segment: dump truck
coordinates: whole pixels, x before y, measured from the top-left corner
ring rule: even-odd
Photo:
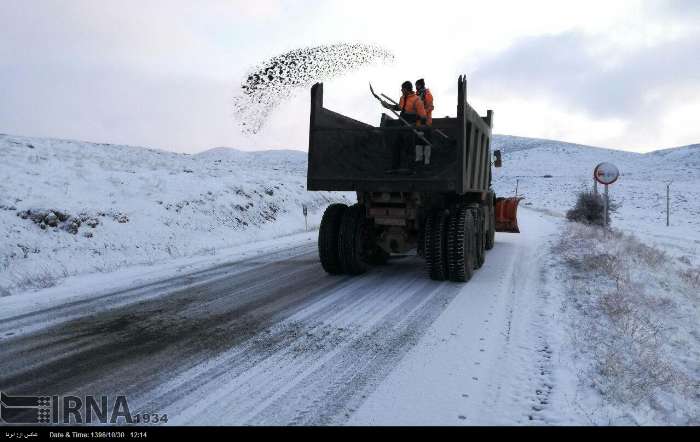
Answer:
[[[518,232],[516,213],[519,199],[515,198],[497,198],[491,186],[491,167],[501,167],[500,151],[490,152],[494,113],[490,110],[482,117],[467,102],[466,76],[459,76],[456,117],[434,118],[430,129],[412,126],[401,119],[382,114],[379,127],[358,121],[323,107],[323,83],[317,83],[311,87],[311,100],[307,184],[308,191],[355,191],[358,202],[352,205],[333,203],[325,209],[319,230],[318,247],[321,265],[327,273],[357,275],[365,272],[369,266],[385,264],[392,255],[404,255],[415,250],[417,255],[424,258],[428,275],[434,280],[468,281],[485,260],[486,251],[494,247],[495,231]],[[429,160],[416,161],[415,149],[428,145],[432,148]]]

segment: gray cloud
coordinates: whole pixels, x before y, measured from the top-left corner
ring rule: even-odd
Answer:
[[[210,0],[203,6],[188,0],[129,0],[96,2],[92,0],[1,0],[0,11],[0,132],[136,144],[191,151],[224,144],[242,147],[305,147],[308,127],[296,117],[308,110],[308,92],[302,93],[272,113],[268,129],[251,138],[238,132],[233,116],[232,99],[246,68],[265,58],[304,45],[371,38],[389,46],[399,56],[403,71],[385,75],[384,84],[425,75],[437,98],[439,114],[454,114],[454,80],[459,73],[468,72],[477,103],[496,107],[497,116],[504,114],[499,98],[549,98],[563,115],[579,117],[584,113],[599,118],[614,117],[635,122],[624,129],[627,133],[605,139],[606,145],[619,146],[633,142],[638,146],[665,145],[672,141],[697,142],[697,132],[690,123],[681,138],[656,130],[660,115],[668,116],[673,104],[695,104],[686,99],[698,89],[700,28],[694,37],[634,52],[614,52],[615,65],[588,50],[603,41],[577,32],[517,39],[509,49],[474,66],[477,70],[460,69],[454,53],[458,50],[471,60],[492,43],[464,44],[473,29],[459,18],[461,13],[481,17],[472,24],[490,23],[488,38],[503,44],[527,33],[577,28],[588,29],[584,20],[558,20],[556,27],[539,15],[517,20],[498,7],[454,6],[451,20],[438,5],[425,11],[433,19],[435,41],[443,42],[421,54],[421,47],[395,33],[378,18],[393,8],[370,2],[375,14],[365,14],[362,6],[348,13],[346,3],[291,1]],[[626,13],[609,26],[638,26],[637,44],[648,35],[666,28],[677,36],[697,28],[700,0],[651,1],[622,8]],[[375,123],[378,114],[375,101],[367,97],[366,79],[360,77],[355,83],[328,90],[327,102],[339,111]],[[565,120],[557,132],[577,141],[585,141],[586,129],[570,127]],[[497,117],[499,131],[522,130],[510,127]],[[524,115],[521,121],[538,123],[539,115]],[[653,100],[645,100],[645,92],[654,92]]]
[[[15,66],[10,69],[0,65],[0,85],[12,85],[3,90],[0,108],[0,131],[26,135],[84,139],[102,142],[156,146],[178,151],[190,151],[221,144],[223,140],[234,141],[231,137],[233,130],[231,121],[229,84],[185,76],[162,75],[158,76],[106,68],[95,68],[55,66]],[[192,140],[198,140],[201,144],[193,145]]]
[[[534,37],[522,39],[508,49],[480,65],[472,75],[489,94],[502,95],[514,95],[524,99],[530,96],[546,96],[556,103],[599,117],[619,117],[626,118],[641,112],[658,112],[672,103],[666,102],[650,102],[645,100],[645,95],[650,92],[664,92],[689,86],[700,87],[700,58],[692,54],[700,54],[700,38],[695,35],[649,48],[613,55],[613,61],[591,51],[598,41],[581,33],[570,32],[564,34]]]
[[[668,16],[673,18],[688,19],[688,20],[695,19],[700,15],[700,2],[696,0],[653,0],[646,6],[651,15],[660,16],[658,15]]]

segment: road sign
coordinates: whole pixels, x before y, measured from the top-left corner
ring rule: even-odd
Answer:
[[[619,171],[617,167],[611,163],[604,162],[597,165],[594,171],[594,179],[598,182],[605,185],[609,185],[614,183],[619,177]]]

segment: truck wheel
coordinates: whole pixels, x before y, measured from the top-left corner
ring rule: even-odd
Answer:
[[[486,212],[489,219],[485,245],[486,250],[490,250],[494,247],[495,241],[495,208],[492,204],[486,207]]]
[[[473,208],[473,213],[475,225],[475,260],[474,264],[476,269],[481,268],[485,260],[485,247],[486,235],[484,229],[484,211],[482,207]]]
[[[475,235],[474,220],[471,209],[460,207],[450,217],[448,233],[448,247],[447,247],[449,267],[449,275],[451,280],[457,282],[468,282],[472,276],[475,266]]]
[[[365,217],[365,211],[363,206],[356,204],[347,209],[342,216],[339,232],[339,241],[338,239],[340,263],[342,269],[346,274],[356,275],[364,273],[367,269],[367,257],[369,242],[369,225]]]
[[[429,214],[426,220],[424,236],[424,250],[426,261],[426,268],[431,279],[435,280],[442,281],[448,278],[448,261],[446,252],[447,248],[448,215],[443,209]]]
[[[319,255],[322,266],[325,271],[330,274],[341,274],[342,270],[339,257],[339,232],[342,219],[344,212],[349,208],[344,204],[331,204],[325,211],[320,225],[318,243]]]

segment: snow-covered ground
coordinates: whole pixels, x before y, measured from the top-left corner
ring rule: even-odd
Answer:
[[[593,185],[593,170],[598,163],[606,161],[616,164],[622,174],[617,182],[608,187],[612,202],[620,204],[619,212],[612,214],[612,224],[635,234],[664,248],[675,256],[686,256],[700,264],[700,218],[700,144],[642,154],[552,141],[508,136],[494,136],[493,148],[502,150],[504,160],[502,169],[494,169],[494,187],[497,193],[505,196],[514,195],[517,183],[518,194],[526,198],[521,204],[550,211],[562,215],[573,206],[578,191],[585,189],[591,190]],[[666,185],[671,181],[671,226],[666,228]]]
[[[494,170],[494,187],[500,195],[514,195],[517,184],[519,195],[524,196],[523,205],[561,219],[573,205],[578,191],[592,188],[592,172],[596,164],[606,161],[616,164],[622,173],[620,179],[609,187],[611,199],[620,206],[611,218],[615,233],[601,236],[597,229],[564,223],[556,236],[559,242],[554,248],[550,272],[561,285],[557,290],[561,311],[554,327],[569,332],[564,334],[569,345],[568,358],[576,369],[579,387],[575,389],[577,408],[586,419],[583,423],[602,424],[698,424],[700,389],[700,196],[700,144],[642,154],[550,141],[497,135],[493,145],[504,152],[504,168]],[[671,183],[671,226],[666,226],[666,183]],[[558,354],[568,353],[563,346]]]
[[[323,209],[333,200],[342,199],[345,195],[322,192],[306,192],[306,154],[299,151],[268,151],[248,153],[220,147],[192,156],[144,148],[0,135],[0,295],[52,287],[68,276],[99,272],[110,272],[126,266],[154,264],[185,257],[214,255],[221,249],[248,242],[264,240],[305,230],[302,205],[308,206],[309,230],[317,226]]]
[[[636,237],[618,230],[608,231],[575,223],[566,223],[558,235],[558,242],[552,249],[552,264],[558,289],[559,319],[549,327],[561,331],[566,340],[557,353],[574,368],[579,382],[575,397],[578,409],[585,413],[587,422],[600,425],[700,425],[700,311],[700,267],[683,258],[674,258],[661,248],[649,246]]]
[[[423,275],[420,259],[401,257],[358,278],[325,275],[319,267],[313,230],[305,233],[301,205],[309,206],[309,229],[316,228],[323,208],[332,200],[354,200],[354,195],[305,191],[306,153],[294,151],[243,152],[222,147],[191,156],[141,148],[0,135],[0,339],[2,347],[0,390],[106,393],[126,388],[135,410],[171,413],[173,422],[196,424],[697,424],[700,393],[700,298],[700,145],[640,154],[541,140],[496,135],[493,146],[504,151],[504,168],[494,170],[494,187],[499,195],[518,193],[526,197],[520,214],[522,235],[499,234],[484,266],[467,285],[432,282]],[[590,188],[595,164],[610,160],[622,170],[622,178],[609,189],[619,209],[612,217],[616,232],[602,236],[598,230],[569,223],[564,218],[579,189]],[[665,226],[665,182],[673,180],[671,228]],[[87,367],[80,377],[73,374],[75,363]]]

